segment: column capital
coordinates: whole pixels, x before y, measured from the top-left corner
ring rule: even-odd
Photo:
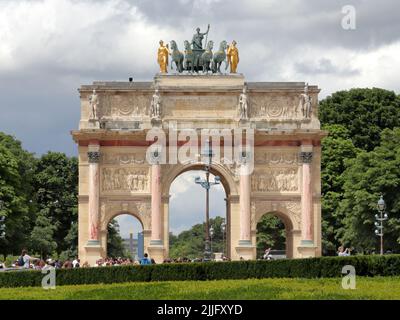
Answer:
[[[88,157],[88,162],[91,163],[99,163],[100,159],[100,152],[98,151],[90,151],[87,153]]]
[[[307,163],[305,164],[309,163],[308,164],[312,162],[313,154],[313,152],[300,152],[299,157],[301,163]]]

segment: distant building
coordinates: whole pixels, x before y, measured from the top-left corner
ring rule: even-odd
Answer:
[[[143,250],[143,233],[141,232],[142,233],[138,233],[137,238],[133,238],[133,234],[131,232],[130,237],[131,238],[125,239],[123,239],[123,243],[125,248],[125,250],[129,255],[130,258],[137,260],[143,258],[144,253]]]

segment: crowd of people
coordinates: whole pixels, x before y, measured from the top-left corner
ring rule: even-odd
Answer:
[[[156,263],[154,259],[148,257],[147,252],[142,259],[136,260],[133,259],[120,257],[116,258],[104,258],[97,260],[95,264],[91,266],[87,261],[82,263],[78,257],[77,258],[64,261],[49,259],[45,260],[31,256],[28,254],[27,250],[23,250],[18,259],[11,264],[11,268],[41,270],[48,267],[53,267],[57,269],[71,269],[76,268],[99,267],[113,266],[136,265],[150,265]],[[201,262],[206,261],[201,258],[193,259],[182,257],[184,258],[165,259],[162,263],[181,263]],[[344,248],[344,246],[340,246],[337,252],[338,256],[350,256],[351,252],[351,248]],[[262,259],[269,260],[273,260],[271,253],[271,248],[267,248],[263,254]],[[222,255],[218,261],[231,261],[226,256]],[[0,269],[6,269],[5,263],[0,262]]]
[[[57,269],[70,269],[77,268],[100,267],[113,266],[136,265],[147,265],[156,264],[155,260],[149,257],[147,253],[145,253],[143,258],[136,260],[129,258],[120,257],[114,258],[103,258],[96,261],[94,265],[90,265],[87,261],[82,262],[78,257],[64,261],[56,259],[42,259],[31,256],[28,254],[27,250],[23,250],[18,259],[11,264],[11,269],[28,269],[41,270],[49,267],[53,267]],[[163,263],[183,263],[202,262],[206,260],[200,258],[192,259],[185,257],[181,258],[169,258],[164,260]],[[229,261],[231,260],[223,255],[217,261]],[[0,263],[0,269],[6,269],[5,263]]]
[[[28,254],[27,250],[23,250],[21,254],[16,261],[11,264],[11,269],[26,269],[41,270],[49,267],[53,267],[57,269],[71,269],[76,268],[99,267],[113,266],[134,265],[148,265],[155,264],[154,259],[149,258],[147,252],[142,259],[136,260],[133,259],[120,257],[116,258],[106,258],[97,260],[95,264],[91,266],[87,261],[81,263],[81,260],[77,257],[74,259],[70,259],[63,261],[56,259],[52,259],[50,258],[45,260],[31,256]],[[0,269],[5,269],[7,268],[5,263],[0,262]]]

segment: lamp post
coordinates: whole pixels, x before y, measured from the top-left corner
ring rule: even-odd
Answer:
[[[210,230],[210,244],[211,258],[212,260],[213,251],[212,246],[212,242],[214,234],[214,229],[211,225]]]
[[[202,156],[207,157],[207,160],[205,165],[206,179],[202,179],[199,177],[195,177],[195,183],[201,185],[206,191],[206,206],[205,237],[205,242],[204,261],[210,261],[210,254],[211,256],[210,247],[210,240],[209,217],[209,193],[211,186],[215,185],[220,184],[220,177],[215,175],[214,181],[210,181],[210,172],[213,154],[211,146],[211,141],[207,139],[206,145],[203,151]]]
[[[383,237],[384,233],[383,229],[384,229],[383,225],[383,221],[388,220],[388,216],[386,212],[385,214],[386,205],[382,195],[381,195],[379,201],[378,199],[377,208],[380,214],[376,214],[374,219],[378,220],[375,223],[376,231],[375,229],[375,234],[380,237],[380,255],[383,255]]]
[[[224,222],[221,224],[222,236],[223,239],[222,243],[223,247],[222,248],[222,254],[224,258],[225,254],[225,236],[226,224]]]

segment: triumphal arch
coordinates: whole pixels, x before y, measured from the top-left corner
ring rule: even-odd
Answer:
[[[182,75],[157,75],[152,82],[97,82],[80,87],[81,107],[81,118],[79,130],[71,132],[79,148],[79,255],[83,261],[93,262],[96,258],[106,256],[107,226],[113,217],[123,213],[128,213],[136,216],[143,225],[145,250],[159,262],[168,256],[169,214],[169,188],[175,177],[185,171],[203,168],[202,160],[168,162],[171,130],[178,133],[177,150],[187,144],[186,128],[198,131],[205,129],[252,130],[254,134],[253,154],[246,154],[254,164],[254,170],[247,175],[242,175],[236,168],[239,164],[213,160],[211,171],[220,177],[227,194],[227,203],[229,252],[231,259],[255,259],[256,225],[264,214],[272,213],[283,219],[287,232],[287,256],[295,258],[321,255],[321,230],[320,177],[321,139],[324,135],[318,120],[318,88],[300,83],[246,82],[243,75],[212,75],[204,76]],[[155,139],[147,140],[149,131],[161,128],[165,133],[166,150],[159,150],[167,159],[163,162],[152,161],[148,156]],[[243,114],[239,102],[246,94],[247,114]],[[90,102],[96,101],[95,116]],[[306,111],[307,103],[306,99],[310,100],[310,110]]]
[[[160,71],[150,82],[97,82],[80,87],[81,117],[78,130],[71,132],[79,150],[79,255],[82,262],[88,261],[92,265],[99,258],[107,255],[107,224],[119,214],[132,214],[142,223],[145,251],[159,263],[169,256],[169,187],[176,177],[185,171],[204,168],[204,161],[199,150],[204,144],[204,137],[211,139],[213,148],[219,148],[219,157],[212,157],[210,172],[220,177],[227,196],[227,254],[232,260],[256,259],[256,225],[265,214],[274,214],[284,222],[286,230],[286,251],[289,258],[313,257],[321,255],[321,140],[325,135],[318,119],[318,87],[301,82],[248,82],[242,74],[236,73],[238,58],[231,60],[230,74],[221,74],[218,63],[202,66],[204,74],[196,74],[192,64],[184,64],[189,58],[183,60],[160,41],[159,57]],[[176,64],[177,74],[167,74],[168,54]],[[213,43],[209,42],[206,50],[197,49],[199,56],[211,51]],[[219,53],[225,54],[226,42],[221,42]],[[177,50],[176,42],[171,42],[171,50]],[[232,54],[238,51],[233,42]],[[201,33],[197,41],[201,45]],[[222,61],[226,56],[216,57]]]

